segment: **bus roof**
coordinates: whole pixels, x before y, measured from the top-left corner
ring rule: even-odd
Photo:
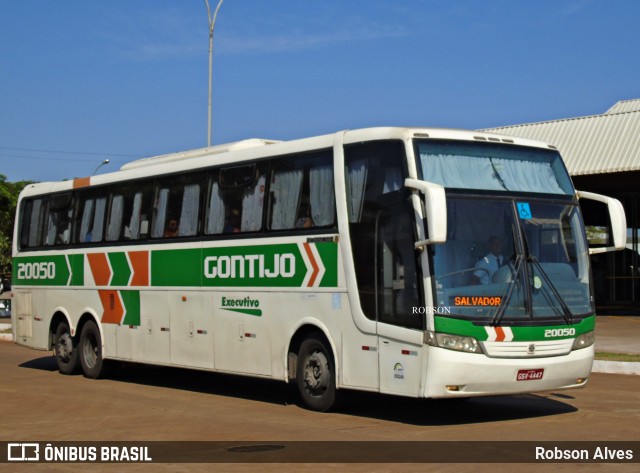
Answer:
[[[123,165],[118,171],[87,177],[58,182],[45,182],[28,185],[22,192],[25,196],[70,190],[74,188],[91,186],[158,175],[175,173],[191,169],[209,167],[213,164],[226,165],[243,161],[331,148],[337,133],[318,136],[287,141],[283,141],[255,138],[208,147],[139,159]],[[492,133],[457,129],[412,127],[375,127],[342,131],[344,144],[393,139],[404,140],[416,138],[492,142],[511,145],[553,149],[557,148],[543,142]]]

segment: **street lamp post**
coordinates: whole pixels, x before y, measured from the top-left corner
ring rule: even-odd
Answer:
[[[218,4],[212,17],[208,0],[205,0],[209,23],[209,73],[208,96],[208,126],[207,145],[211,147],[212,121],[212,73],[213,51],[213,41],[215,24],[218,12],[224,0],[219,0]]]
[[[101,167],[109,163],[110,162],[108,158],[106,159],[105,159],[97,166],[92,174],[93,177]]]

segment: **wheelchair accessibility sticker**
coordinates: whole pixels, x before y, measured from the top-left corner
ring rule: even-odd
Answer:
[[[517,202],[517,207],[519,215],[521,219],[531,219],[532,217],[531,211],[529,203],[525,202]]]

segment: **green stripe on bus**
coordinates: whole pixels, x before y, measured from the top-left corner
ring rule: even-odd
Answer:
[[[319,254],[325,267],[326,271],[320,283],[320,287],[338,287],[338,245],[334,242],[320,242],[315,244]]]
[[[151,286],[161,286],[165,287],[170,286],[197,287],[201,285],[202,264],[201,263],[201,249],[184,249],[180,250],[159,250],[151,252]]]
[[[84,286],[84,254],[73,254],[68,256],[72,274],[70,282],[71,286]]]
[[[595,316],[591,316],[573,324],[569,325],[558,323],[543,326],[529,327],[510,326],[505,324],[504,327],[510,327],[513,334],[513,341],[539,341],[549,339],[545,335],[545,331],[550,329],[567,328],[571,328],[575,329],[575,334],[571,336],[552,337],[553,339],[572,338],[581,334],[594,330],[595,326]],[[486,341],[489,337],[484,325],[476,325],[471,321],[455,319],[448,317],[436,316],[434,320],[436,332],[473,337],[480,341]]]
[[[127,286],[132,272],[125,253],[121,252],[114,252],[107,255],[113,272],[110,284],[112,286]]]
[[[243,309],[235,308],[237,309],[231,308],[223,308],[223,310],[231,311],[233,312],[240,313],[253,316],[260,317],[262,316],[262,310],[260,309]]]
[[[120,292],[125,309],[125,316],[122,324],[125,325],[139,326],[141,322],[140,321],[140,292],[136,290],[124,290]]]
[[[65,286],[69,284],[71,272],[68,265],[67,258],[63,255],[51,255],[48,256],[18,257],[13,260],[13,269],[12,280],[14,285],[41,286]]]
[[[338,243],[330,241],[310,243],[317,251],[316,255],[302,254],[302,246],[294,243],[229,247],[159,250],[150,250],[150,286],[160,287],[300,287],[304,284],[322,287],[336,287],[338,283]],[[84,286],[85,254],[73,254],[67,256],[59,255],[19,257],[14,260],[13,279],[16,285]],[[107,256],[112,274],[109,286],[127,286],[131,278],[132,269],[125,252],[108,252]]]

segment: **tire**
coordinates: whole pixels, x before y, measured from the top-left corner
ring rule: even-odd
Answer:
[[[86,378],[97,379],[104,377],[107,372],[107,362],[103,359],[102,352],[102,343],[99,329],[94,322],[91,320],[86,322],[81,331],[78,347],[79,358],[83,373]]]
[[[298,354],[296,378],[299,393],[304,404],[310,409],[323,412],[330,410],[336,403],[335,369],[332,353],[327,347],[323,337],[315,332],[302,342]]]
[[[61,322],[57,326],[53,342],[55,359],[60,373],[62,374],[69,375],[78,374],[80,366],[79,362],[78,349],[76,341],[71,335],[69,327],[66,322]]]

